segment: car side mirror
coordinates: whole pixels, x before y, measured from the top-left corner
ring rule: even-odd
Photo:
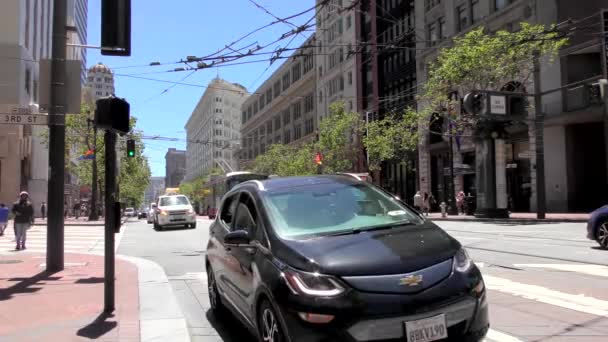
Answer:
[[[225,235],[224,239],[224,243],[228,246],[236,247],[241,246],[246,247],[250,246],[251,239],[249,235],[249,232],[245,230],[238,230],[229,233]]]

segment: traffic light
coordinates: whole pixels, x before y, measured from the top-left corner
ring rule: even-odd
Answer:
[[[131,56],[131,0],[102,0],[101,9],[101,54],[115,56]]]
[[[132,139],[128,139],[127,142],[127,155],[130,159],[131,158],[135,157],[135,141]]]
[[[527,97],[519,95],[509,95],[508,98],[509,103],[508,105],[509,111],[509,115],[514,116],[526,116],[528,113],[529,102]]]
[[[112,129],[124,134],[128,133],[130,130],[130,106],[128,102],[123,99],[112,97],[102,98],[96,101],[95,119],[95,123],[98,128],[105,129]]]
[[[463,101],[463,105],[466,112],[472,115],[481,115],[486,114],[487,110],[487,96],[485,93],[475,92],[470,93],[466,94]]]

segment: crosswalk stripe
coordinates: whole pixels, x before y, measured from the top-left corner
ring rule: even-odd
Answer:
[[[493,329],[490,329],[487,333],[486,337],[486,341],[489,342],[523,342],[523,341],[517,338],[507,334],[498,331]]]
[[[524,268],[544,268],[557,270],[571,272],[581,273],[591,275],[604,277],[608,277],[608,266],[596,265],[570,264],[514,264],[514,266]]]
[[[71,253],[86,253],[104,249],[104,226],[64,226],[64,251]],[[27,231],[26,242],[27,252],[46,253],[47,227],[43,226],[33,226]],[[14,230],[12,224],[5,230],[5,235],[0,238],[0,252],[14,252],[15,242]]]
[[[582,294],[575,295],[553,290],[542,286],[519,283],[506,279],[488,275],[484,275],[485,284],[488,289],[524,298],[581,312],[599,316],[608,316],[608,301],[586,296]]]

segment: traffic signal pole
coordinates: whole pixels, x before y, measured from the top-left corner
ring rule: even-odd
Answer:
[[[544,116],[542,108],[541,87],[539,53],[535,51],[533,64],[534,70],[534,99],[535,115],[534,120],[535,142],[536,147],[535,151],[536,161],[536,173],[537,219],[545,219],[546,213],[545,175],[544,154]]]
[[[67,99],[66,95],[66,54],[67,32],[66,28],[67,22],[67,0],[55,0],[53,7],[53,29],[51,67],[51,76],[49,112],[49,174],[47,202],[48,203],[46,268],[47,272],[57,272],[64,269],[64,208],[65,144],[65,116]]]
[[[116,152],[115,148],[116,144],[116,134],[111,130],[106,130],[104,138],[105,148],[105,215],[104,252],[105,256],[104,261],[104,312],[109,313],[113,312],[115,308],[115,249],[114,244],[115,222],[121,218],[115,216],[114,208],[116,200]]]

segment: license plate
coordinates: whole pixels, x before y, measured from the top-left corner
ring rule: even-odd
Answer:
[[[183,216],[175,216],[171,217],[171,219],[172,222],[185,221],[185,217]]]
[[[448,337],[447,330],[446,319],[444,314],[443,314],[432,317],[413,321],[405,321],[406,339],[409,342],[428,342],[443,339]]]

